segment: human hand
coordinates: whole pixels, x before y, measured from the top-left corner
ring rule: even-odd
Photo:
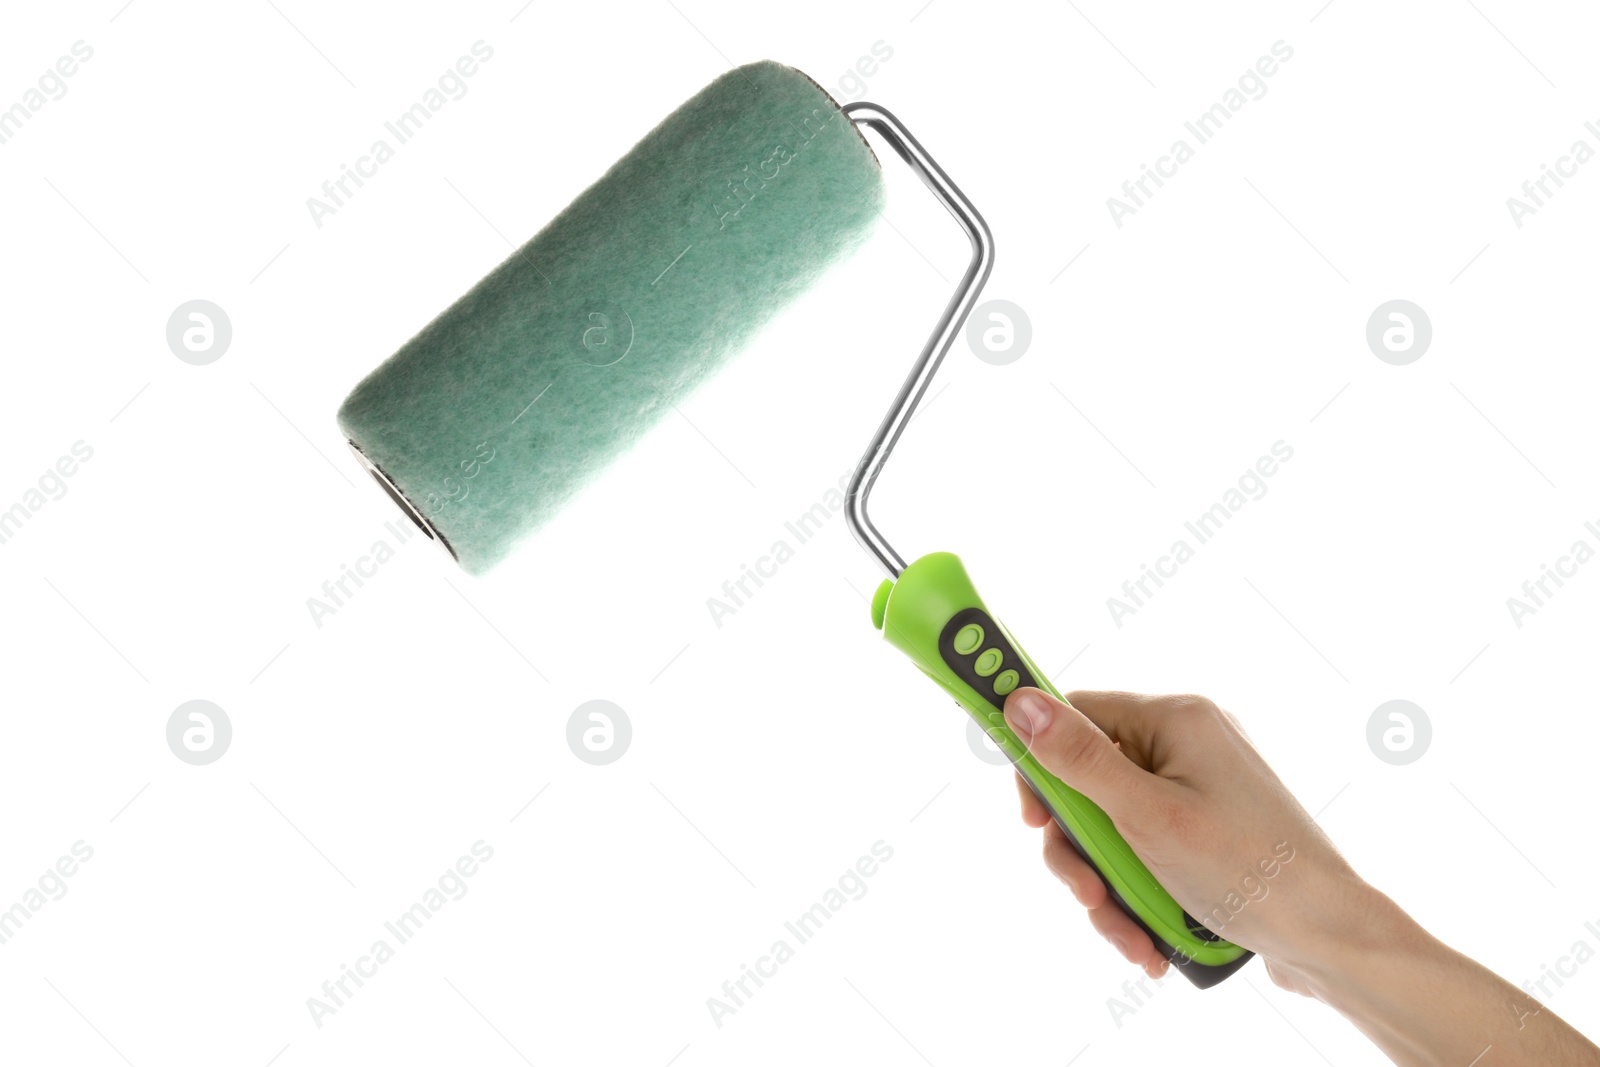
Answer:
[[[1038,689],[1018,689],[1005,701],[1006,722],[1046,769],[1100,805],[1150,871],[1187,912],[1216,933],[1263,956],[1275,983],[1306,992],[1299,970],[1317,959],[1355,912],[1387,902],[1361,880],[1251,744],[1236,720],[1204,697],[1080,691],[1061,702]],[[1147,934],[1111,901],[1103,879],[1073,848],[1044,805],[1018,775],[1024,822],[1044,831],[1044,861],[1089,912],[1092,925],[1130,961],[1159,978],[1169,967]]]
[[[1037,689],[1018,689],[1005,702],[1006,722],[1044,767],[1101,806],[1148,869],[1186,911],[1216,933],[1259,954],[1276,985],[1322,1000],[1346,1016],[1398,1064],[1414,1067],[1477,1063],[1491,1050],[1505,1067],[1600,1067],[1600,1049],[1535,999],[1429,934],[1394,902],[1359,878],[1253,747],[1234,717],[1203,697],[1079,691],[1062,702]],[[1092,924],[1131,961],[1158,979],[1169,969],[1148,935],[1111,902],[1101,877],[1075,852],[1046,809],[1019,776],[1024,821],[1044,830],[1045,863],[1089,910]]]

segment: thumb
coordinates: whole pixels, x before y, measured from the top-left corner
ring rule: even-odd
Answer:
[[[1115,818],[1117,812],[1131,809],[1148,787],[1147,773],[1124,756],[1101,729],[1072,706],[1038,689],[1020,688],[1009,695],[1004,708],[1006,722],[1034,757],[1051,773],[1098,804]]]

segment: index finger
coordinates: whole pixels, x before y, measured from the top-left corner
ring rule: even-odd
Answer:
[[[1156,731],[1162,718],[1157,709],[1158,698],[1143,694],[1121,691],[1076,690],[1065,695],[1066,701],[1102,730],[1111,740],[1119,745],[1126,756],[1147,770],[1153,767]]]

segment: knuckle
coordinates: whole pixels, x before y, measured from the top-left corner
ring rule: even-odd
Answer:
[[[1048,869],[1059,877],[1065,879],[1069,866],[1065,852],[1071,848],[1062,840],[1052,835],[1045,835],[1042,851],[1043,858]]]
[[[1057,880],[1068,887],[1076,897],[1081,898],[1084,892],[1084,887],[1082,883],[1083,873],[1081,862],[1070,844],[1064,841],[1049,841],[1043,849],[1043,857],[1046,868]]]
[[[1230,711],[1222,709],[1221,714],[1225,721],[1239,734],[1248,738],[1248,735],[1240,719]]]
[[[1179,694],[1165,697],[1163,701],[1168,712],[1173,715],[1193,719],[1208,719],[1220,717],[1221,709],[1209,698],[1196,694]]]
[[[1103,756],[1108,740],[1102,732],[1091,724],[1086,728],[1067,731],[1065,736],[1054,738],[1053,755],[1060,765],[1080,774],[1092,771]]]

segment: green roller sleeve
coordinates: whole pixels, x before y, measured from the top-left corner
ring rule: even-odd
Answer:
[[[337,416],[346,436],[422,516],[469,572],[487,571],[749,341],[770,318],[869,233],[885,198],[880,168],[867,143],[828,95],[800,71],[764,61],[728,71],[675,111],[548,225],[355,387]]]
[[[1014,763],[1016,769],[1043,801],[1076,849],[1101,875],[1119,905],[1150,934],[1160,950],[1196,985],[1206,987],[1220,981],[1247,961],[1251,953],[1210,933],[1188,916],[1135,855],[1102,809],[1046,770],[1005,724],[1002,709],[1005,695],[1021,686],[1032,686],[1059,696],[1052,684],[984,605],[959,558],[949,553],[931,553],[911,563],[896,580],[884,580],[872,603],[873,623],[929,677],[947,691]]]

